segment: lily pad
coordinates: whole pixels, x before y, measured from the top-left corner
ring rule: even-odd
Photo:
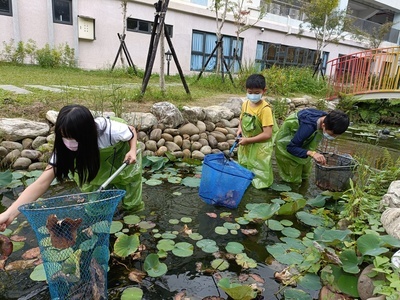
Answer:
[[[34,281],[46,281],[46,275],[45,271],[44,266],[43,264],[40,264],[36,266],[30,275],[30,279]]]
[[[131,287],[127,288],[123,291],[121,296],[121,300],[141,300],[143,296],[143,292],[140,288],[134,287]]]
[[[200,178],[192,177],[187,177],[185,178],[180,182],[184,185],[188,187],[199,187],[200,185],[200,180],[201,182]]]
[[[197,233],[191,233],[193,234],[189,234],[189,238],[191,238],[193,240],[199,240],[203,239],[203,236],[201,234]]]
[[[159,258],[157,254],[152,253],[148,255],[147,256],[144,262],[144,269],[148,274],[151,277],[158,277],[162,276],[166,273],[168,269],[166,264],[159,261]]]
[[[244,247],[241,243],[235,242],[228,242],[228,243],[225,248],[226,248],[227,252],[231,253],[232,254],[238,254],[243,252],[244,248]]]
[[[108,221],[101,221],[92,225],[91,227],[94,233],[109,233],[109,231],[110,225]]]
[[[150,179],[148,180],[144,183],[150,186],[154,186],[161,185],[162,183],[162,181],[158,179]]]
[[[287,185],[283,184],[281,184],[273,183],[270,187],[272,190],[280,192],[286,192],[291,191],[291,187]]]
[[[141,220],[139,216],[135,215],[128,215],[123,218],[124,223],[129,225],[133,225],[139,223]]]
[[[281,222],[274,220],[271,219],[266,221],[265,222],[269,229],[276,231],[280,231],[284,229],[284,227],[281,223]]]
[[[216,226],[214,230],[217,234],[221,235],[225,235],[229,232],[227,228],[221,226],[217,226],[217,228]]]
[[[193,255],[193,248],[194,248],[192,244],[185,242],[178,242],[180,243],[176,243],[174,249],[173,247],[172,252],[175,256],[182,257],[188,257],[192,255]]]
[[[196,244],[196,246],[202,249],[202,251],[203,251],[207,253],[213,253],[218,251],[219,249],[214,240],[206,239],[205,239],[198,241]]]
[[[141,229],[145,229],[147,230],[155,227],[156,225],[156,224],[150,221],[142,221],[138,223],[138,225]]]
[[[180,220],[181,222],[186,223],[191,223],[192,222],[192,218],[188,217],[182,217]]]
[[[325,219],[324,217],[318,215],[314,215],[310,213],[303,211],[301,211],[296,213],[296,217],[303,223],[310,226],[316,227],[320,226],[331,227],[333,224],[332,220]]]
[[[172,177],[168,177],[168,179],[167,179],[169,183],[176,184],[177,184],[181,183],[182,179],[181,177],[173,176]]]
[[[169,223],[174,225],[179,224],[179,220],[177,219],[171,219],[170,218]]]
[[[85,241],[80,244],[79,247],[82,251],[88,251],[94,248],[98,240],[98,239],[97,235],[93,235],[91,239]]]
[[[129,236],[125,234],[123,234],[119,236],[115,242],[114,247],[114,253],[119,256],[122,257],[126,257],[131,254],[137,251],[138,247],[139,247],[140,243],[138,235],[131,235]]]
[[[113,234],[120,231],[123,227],[123,226],[122,222],[118,221],[112,221],[110,228],[110,234]]]
[[[164,233],[162,235],[163,240],[164,239],[174,239],[178,236],[176,234],[168,232]]]
[[[236,223],[226,222],[223,224],[223,228],[224,227],[230,230],[236,230],[240,229],[240,225]]]
[[[175,242],[173,240],[169,239],[163,239],[159,241],[158,240],[157,246],[156,246],[158,250],[171,251],[175,246]]]
[[[295,228],[289,227],[284,228],[281,232],[283,232],[281,233],[288,237],[295,238],[299,237],[301,234],[301,232]]]
[[[221,271],[223,271],[229,268],[229,262],[223,259],[218,258],[218,259],[213,260],[211,263],[212,268]]]

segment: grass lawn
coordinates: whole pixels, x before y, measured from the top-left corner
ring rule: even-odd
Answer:
[[[67,68],[43,68],[31,65],[14,65],[0,62],[0,85],[13,85],[31,91],[31,94],[18,94],[0,89],[0,117],[22,117],[34,120],[42,120],[48,110],[58,110],[63,106],[68,104],[77,103],[84,105],[94,110],[107,111],[111,110],[117,113],[132,111],[149,111],[154,102],[167,101],[179,107],[186,105],[191,106],[207,106],[221,103],[233,96],[244,96],[246,92],[235,83],[235,87],[226,75],[223,81],[221,76],[205,74],[197,82],[197,75],[184,77],[191,93],[187,94],[179,76],[165,76],[166,88],[165,92],[161,92],[158,75],[152,75],[143,96],[141,92],[143,77],[143,71],[138,70],[138,75],[128,73],[120,69],[91,71]],[[62,92],[57,93],[26,86],[27,85],[62,86]]]

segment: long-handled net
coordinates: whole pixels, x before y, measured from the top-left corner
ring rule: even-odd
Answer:
[[[38,242],[52,299],[107,299],[107,277],[109,254],[109,233],[113,215],[118,204],[125,194],[125,190],[104,190],[94,192],[60,196],[41,200],[20,206],[19,210],[25,215],[35,232]]]

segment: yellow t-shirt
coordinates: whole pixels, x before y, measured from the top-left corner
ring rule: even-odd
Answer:
[[[272,110],[269,103],[264,100],[261,100],[255,107],[251,106],[251,104],[250,100],[247,100],[243,102],[242,107],[240,118],[241,119],[244,112],[248,113],[248,114],[256,116],[260,121],[263,127],[272,126],[274,125],[273,119]]]

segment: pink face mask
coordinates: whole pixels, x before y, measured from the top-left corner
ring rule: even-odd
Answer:
[[[74,139],[72,139],[62,138],[64,144],[69,150],[73,151],[77,151],[78,147],[78,142]]]

